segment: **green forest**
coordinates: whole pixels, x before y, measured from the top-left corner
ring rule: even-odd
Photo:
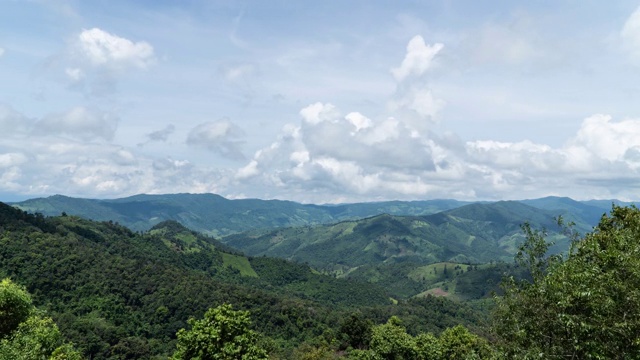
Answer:
[[[146,231],[135,231],[111,221],[93,221],[64,213],[49,217],[31,213],[0,203],[0,288],[0,359],[425,359],[634,359],[640,356],[640,209],[614,206],[587,235],[579,235],[573,226],[564,227],[563,238],[569,248],[564,252],[555,251],[544,228],[523,224],[519,243],[514,246],[514,260],[485,264],[466,262],[389,261],[348,269],[348,274],[264,256],[248,256],[215,239],[190,230],[175,221],[162,221]],[[437,288],[452,295],[446,296],[425,290]]]

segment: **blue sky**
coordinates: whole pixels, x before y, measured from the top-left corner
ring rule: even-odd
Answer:
[[[112,198],[142,193],[211,192],[232,198],[274,198],[316,203],[447,198],[470,200],[523,199],[550,195],[606,199],[639,200],[640,179],[640,3],[629,1],[322,1],[28,1],[0,0],[0,200],[7,201],[56,194],[96,198]]]

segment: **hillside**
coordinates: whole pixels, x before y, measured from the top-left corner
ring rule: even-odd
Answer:
[[[175,220],[193,230],[214,236],[225,235],[255,229],[260,229],[333,223],[344,220],[368,217],[384,213],[399,215],[425,215],[457,207],[467,203],[450,200],[437,200],[406,202],[395,201],[336,205],[307,205],[288,201],[248,199],[230,200],[214,194],[169,194],[165,195],[141,195],[111,200],[82,199],[57,195],[45,198],[39,198],[13,204],[17,208],[33,213],[39,212],[47,216],[57,216],[64,212],[68,214],[99,221],[115,221],[135,231],[145,231],[165,220]]]
[[[472,204],[480,205],[491,204],[486,202],[471,203],[451,200],[399,201],[376,202],[332,205],[315,205],[276,200],[242,199],[231,200],[214,194],[167,194],[163,195],[137,195],[120,199],[104,200],[75,198],[58,195],[27,200],[12,205],[20,209],[33,213],[39,212],[47,216],[57,216],[64,213],[99,221],[115,221],[135,231],[145,231],[164,220],[175,220],[193,230],[215,236],[222,236],[257,229],[271,229],[285,227],[295,227],[337,223],[341,221],[361,219],[383,214],[402,216],[424,216],[458,208]],[[588,232],[598,221],[602,214],[610,210],[612,203],[627,205],[617,200],[597,200],[579,202],[568,198],[549,197],[539,199],[523,200],[517,202],[543,210],[554,216],[562,215],[579,225],[581,232]],[[525,214],[519,214],[523,219]]]
[[[499,202],[487,204],[475,203],[436,214],[418,217],[382,215],[360,220],[342,222],[331,225],[277,229],[269,231],[256,231],[227,236],[220,241],[254,256],[264,255],[284,258],[308,264],[315,268],[331,272],[345,272],[362,265],[410,261],[420,264],[448,261],[466,263],[485,263],[491,261],[512,261],[518,243],[524,238],[519,225],[528,222],[536,228],[558,229],[552,213],[517,202]],[[566,243],[556,234],[559,241],[557,247],[566,249]]]
[[[391,305],[388,293],[379,286],[351,280],[342,280],[318,274],[306,266],[279,259],[246,257],[209,238],[188,230],[175,222],[165,222],[140,235],[112,222],[95,222],[72,216],[46,218],[40,215],[31,215],[0,203],[0,275],[27,287],[37,305],[47,310],[58,324],[63,334],[87,356],[95,359],[120,358],[148,358],[153,355],[166,355],[171,351],[177,330],[186,326],[186,320],[191,316],[201,316],[207,308],[227,302],[238,308],[250,310],[255,321],[255,329],[268,336],[275,349],[286,349],[318,336],[328,329],[337,329],[341,320],[356,308],[378,323],[393,315],[402,316],[411,331],[438,331],[461,322],[476,327],[482,319],[468,308],[440,299],[428,298]],[[437,317],[437,321],[425,321]]]

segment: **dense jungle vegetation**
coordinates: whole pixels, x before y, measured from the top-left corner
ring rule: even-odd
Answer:
[[[211,239],[192,232],[174,222],[161,223],[146,233],[137,233],[112,222],[94,222],[67,215],[47,218],[31,214],[0,204],[0,276],[5,279],[0,287],[0,353],[15,354],[27,349],[41,349],[22,358],[163,359],[281,359],[499,359],[503,358],[586,359],[640,359],[640,210],[634,207],[613,207],[611,214],[603,217],[595,229],[584,236],[566,230],[572,246],[566,255],[550,253],[545,233],[524,225],[524,242],[518,248],[514,266],[530,275],[522,277],[508,276],[489,316],[463,303],[429,295],[404,299],[374,284],[322,275],[304,265],[262,257],[247,257]]]

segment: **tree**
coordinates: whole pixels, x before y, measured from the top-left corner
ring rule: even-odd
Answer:
[[[371,339],[371,335],[373,323],[368,319],[364,319],[360,313],[355,312],[342,322],[339,331],[344,343],[343,349],[349,347],[356,349],[363,349],[367,348]]]
[[[22,287],[13,283],[10,279],[6,278],[0,282],[0,338],[6,337],[14,331],[19,325],[21,323],[27,319],[33,308],[31,297],[27,291]]]
[[[386,324],[373,327],[369,350],[354,350],[349,353],[349,358],[356,360],[460,360],[483,359],[493,359],[495,354],[493,350],[484,339],[472,333],[461,325],[446,329],[439,338],[430,333],[422,333],[414,337],[408,334],[397,317],[392,316]]]
[[[472,333],[465,327],[461,325],[445,329],[439,338],[439,345],[441,353],[441,359],[456,360],[484,359],[488,359],[492,357],[492,350],[484,339]],[[425,357],[425,359],[437,359],[434,357]]]
[[[580,241],[575,241],[566,259],[542,256],[547,249],[542,234],[534,231],[526,232],[527,240],[521,248],[520,263],[528,266],[532,276],[529,281],[509,279],[504,283],[505,293],[498,301],[495,330],[502,340],[502,346],[505,356],[509,358],[584,359],[640,359],[640,210],[634,206],[626,208],[614,206],[610,214],[603,216],[597,227]]]
[[[39,315],[33,315],[19,325],[13,334],[7,339],[0,340],[0,360],[11,360],[16,359],[31,360],[52,358],[55,359],[81,359],[80,354],[69,344],[63,344],[62,336],[58,328],[51,318]]]
[[[16,359],[27,360],[51,359],[58,360],[81,360],[80,355],[71,344],[65,343],[57,326],[50,317],[45,316],[32,306],[30,294],[23,288],[15,284],[10,279],[4,279],[0,284],[0,360],[12,360]]]
[[[249,329],[250,320],[248,311],[234,311],[231,305],[225,304],[206,311],[203,319],[199,320],[191,318],[188,322],[192,330],[180,329],[177,334],[177,349],[173,356],[174,360],[237,360],[256,360],[267,359],[267,352],[258,346],[258,334]]]
[[[411,335],[407,334],[405,328],[401,325],[401,321],[396,316],[392,316],[386,324],[375,326],[372,330],[370,345],[371,350],[381,358],[379,359],[390,360],[415,359],[415,340]]]

